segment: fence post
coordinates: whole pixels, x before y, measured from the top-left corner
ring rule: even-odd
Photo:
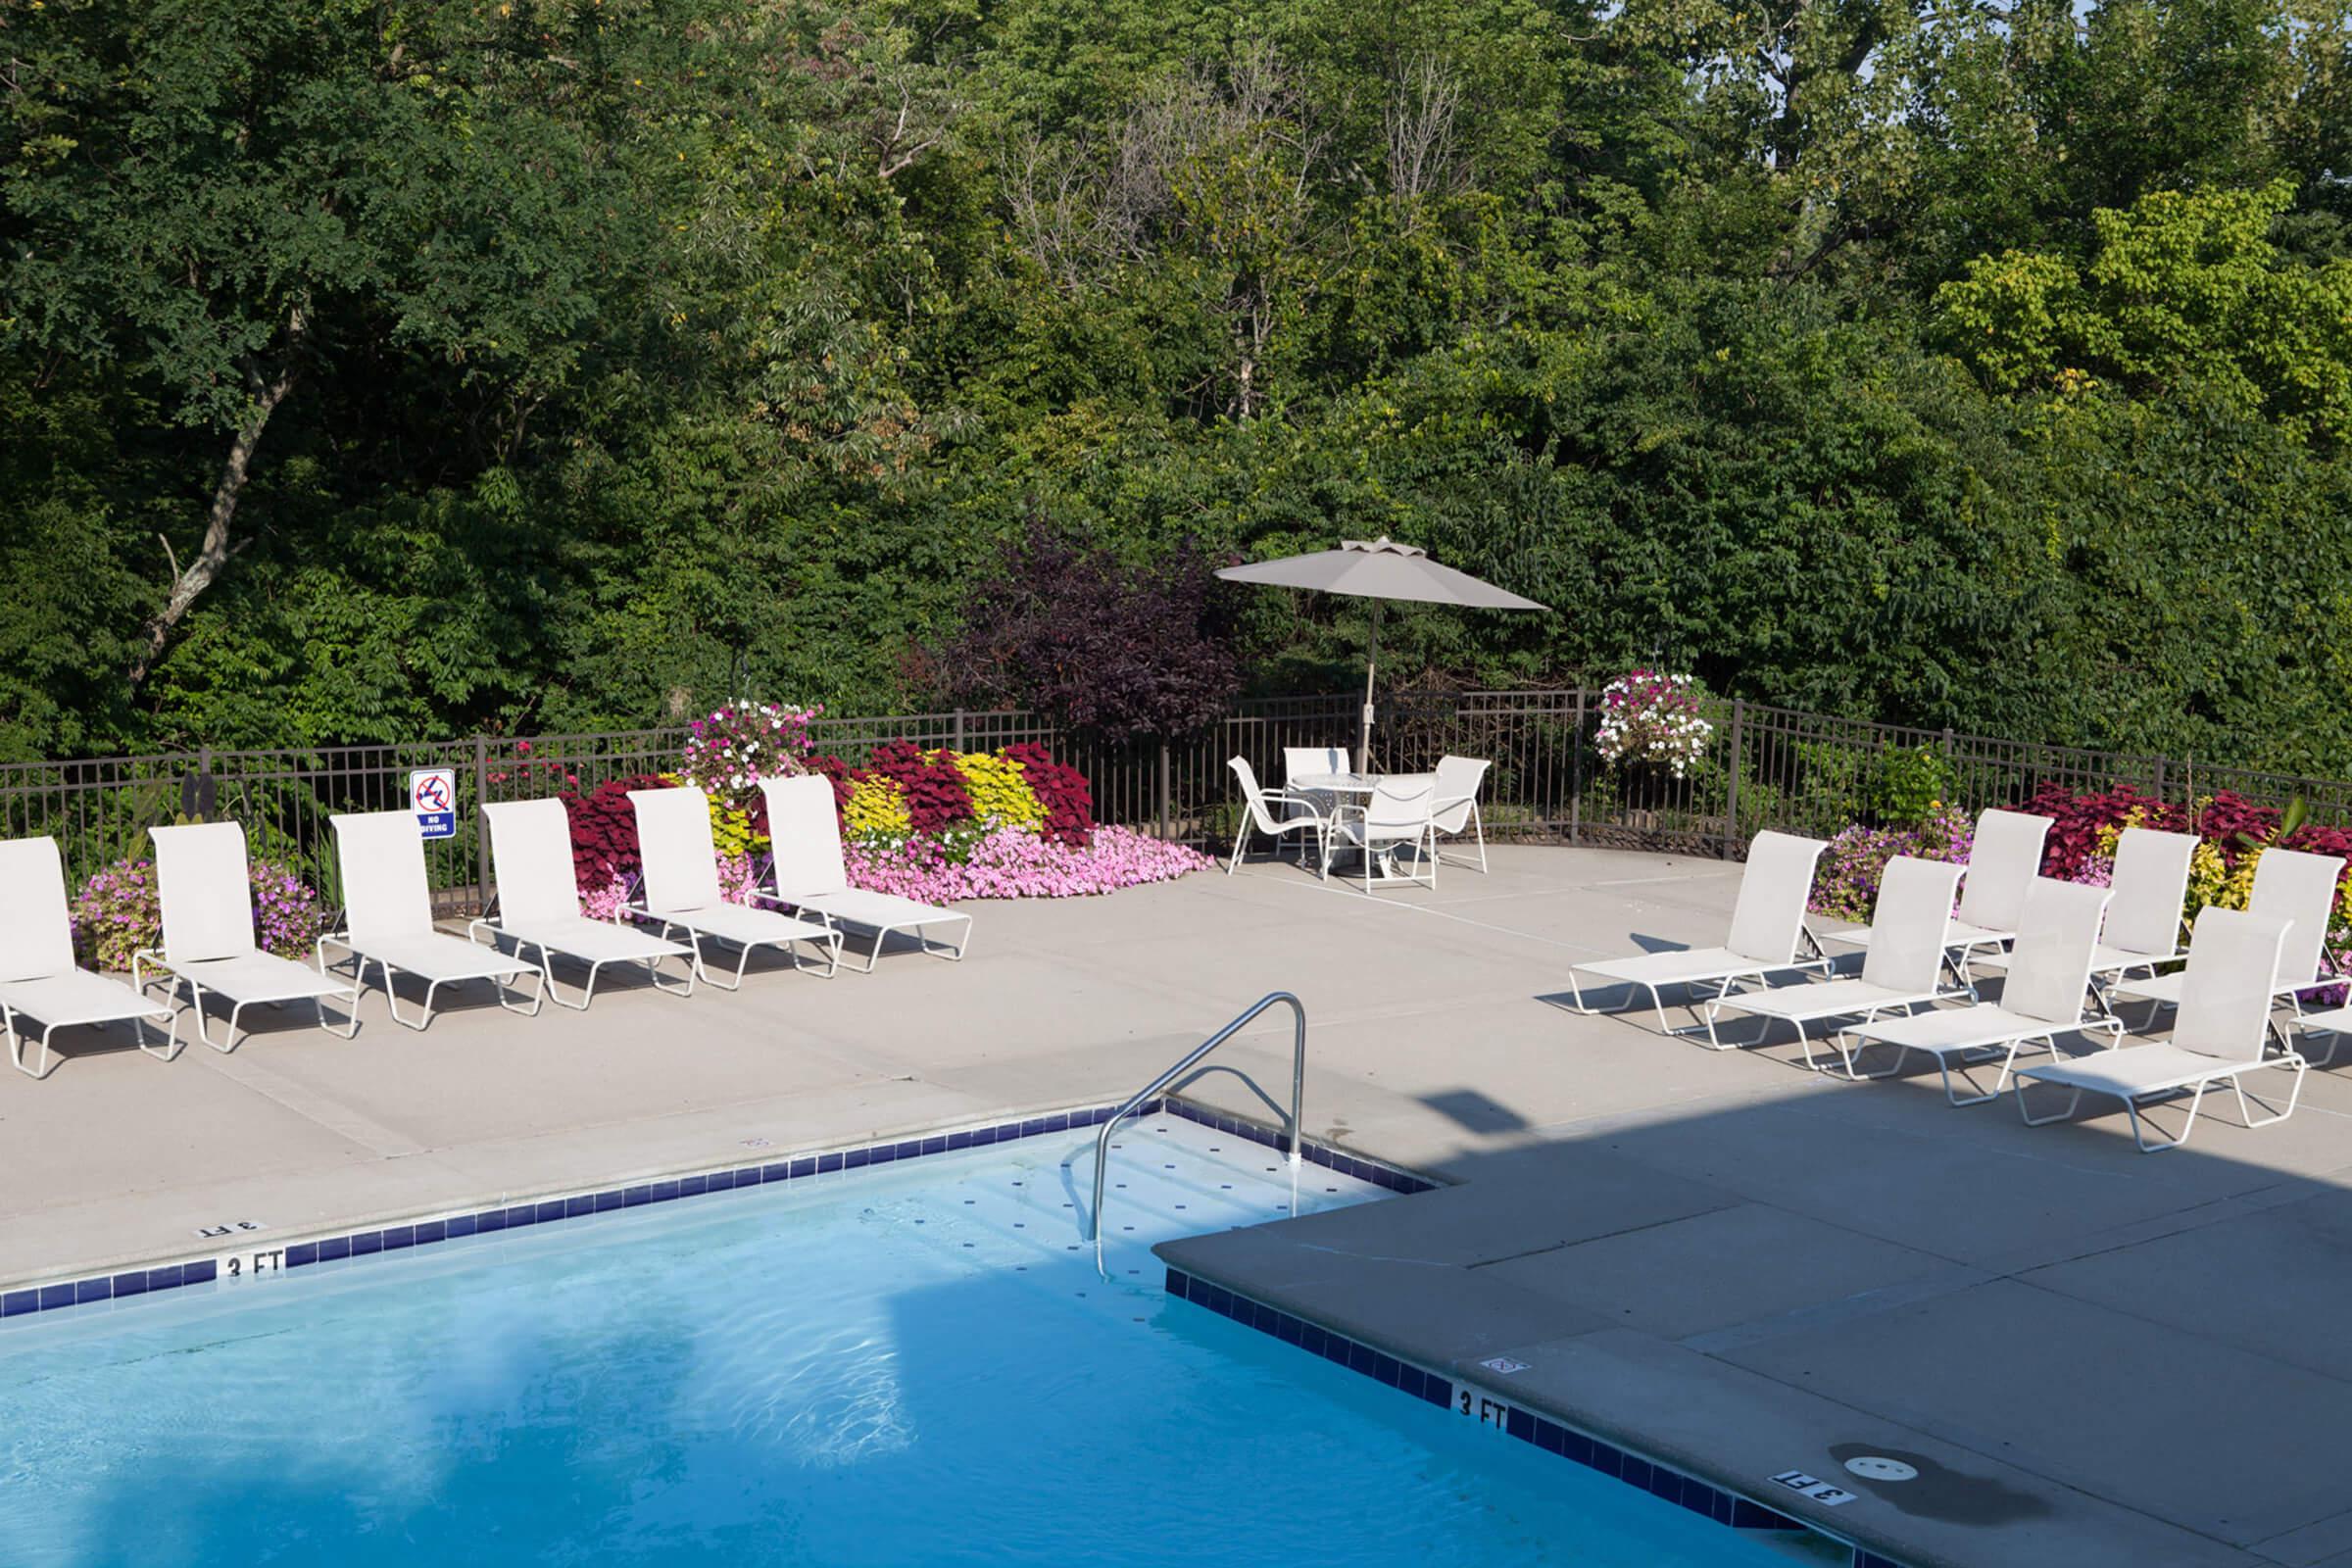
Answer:
[[[1739,813],[1739,793],[1740,772],[1743,765],[1742,739],[1742,702],[1735,697],[1733,702],[1728,750],[1728,775],[1726,811],[1727,829],[1720,858],[1731,858],[1741,837]]]
[[[1581,806],[1583,779],[1582,756],[1583,730],[1586,709],[1586,692],[1580,682],[1576,695],[1571,742],[1571,790],[1569,841],[1573,846],[1581,842]]]
[[[486,914],[489,906],[489,850],[485,818],[481,808],[487,800],[488,764],[486,737],[477,735],[473,741],[474,796],[474,835],[476,843],[476,914]]]
[[[209,821],[212,817],[216,800],[216,787],[213,780],[212,751],[209,745],[199,748],[196,772],[187,789],[183,791],[183,814],[197,821]]]
[[[1171,837],[1170,751],[1164,738],[1158,745],[1157,797],[1159,824],[1159,837],[1164,841]]]
[[[966,732],[966,710],[959,707],[954,711],[953,750],[961,753],[967,751]]]

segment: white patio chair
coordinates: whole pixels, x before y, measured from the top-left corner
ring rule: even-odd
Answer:
[[[1467,830],[1475,834],[1482,875],[1488,868],[1482,819],[1477,797],[1492,763],[1488,761],[1449,755],[1441,758],[1436,769],[1432,811],[1435,834],[1454,838]]]
[[[220,822],[151,828],[162,911],[163,949],[141,951],[133,957],[133,986],[145,991],[144,966],[161,967],[174,991],[184,985],[199,1040],[223,1054],[235,1050],[238,1021],[246,1005],[312,1001],[319,1027],[352,1039],[358,1028],[359,987],[338,982],[319,961],[310,964],[262,951],[256,941],[250,868],[244,831],[236,822]],[[208,1031],[205,1003],[207,992],[228,1001],[230,1007],[222,1040],[216,1042]],[[323,1002],[331,997],[347,1009],[347,1028],[335,1030],[328,1024]]]
[[[2287,923],[2288,930],[2273,984],[2273,998],[2286,1002],[2298,1019],[2303,1017],[2300,994],[2337,979],[2326,953],[2325,941],[2337,886],[2346,865],[2342,858],[2270,848],[2259,858],[2246,911]],[[2135,999],[2151,1004],[2145,1028],[2152,1026],[2161,1007],[2179,1004],[2186,983],[2184,971],[2118,981],[2108,988],[2110,999]],[[2197,923],[2201,926],[2208,910],[2199,912]]]
[[[1244,812],[1233,850],[1225,868],[1229,876],[1240,862],[1251,827],[1275,840],[1275,853],[1279,858],[1283,839],[1294,832],[1309,835],[1315,844],[1320,875],[1328,879],[1330,822],[1320,795],[1312,799],[1300,794],[1263,791],[1248,760],[1236,755],[1228,762],[1236,776],[1244,797]],[[1288,808],[1285,815],[1277,816],[1273,808],[1278,805]]]
[[[1729,991],[1706,1004],[1705,1018],[1710,1048],[1728,1050],[1715,1029],[1719,1013],[1727,1007],[1757,1017],[1762,1026],[1756,1039],[1735,1045],[1762,1044],[1775,1019],[1793,1024],[1810,1069],[1821,1070],[1806,1024],[1852,1016],[1867,1024],[1888,1012],[1908,1012],[1963,993],[1964,987],[1940,984],[1946,961],[1953,896],[1963,868],[1957,864],[1897,856],[1886,865],[1874,913],[1875,940],[1869,945],[1860,978],[1842,978],[1744,992]]]
[[[1624,958],[1572,964],[1569,970],[1573,1011],[1592,1016],[1604,1010],[1586,1004],[1576,979],[1579,972],[1647,991],[1662,1033],[1675,1034],[1664,1013],[1660,988],[1714,986],[1718,996],[1740,979],[1763,980],[1771,973],[1795,969],[1827,969],[1828,960],[1804,920],[1816,865],[1826,842],[1764,830],[1751,841],[1726,940],[1722,947],[1656,952]]]
[[[1913,1051],[1936,1059],[1946,1100],[1955,1106],[1982,1103],[1998,1098],[2007,1089],[2021,1048],[2038,1042],[2057,1059],[2056,1035],[2068,1032],[2112,1031],[2110,1046],[2120,1041],[2122,1025],[2097,1007],[2091,989],[2090,961],[2111,894],[2106,888],[2037,878],[2027,897],[2000,1003],[1933,1009],[1850,1026],[1834,1037],[1848,1080],[1894,1076]],[[1969,1064],[2000,1055],[2002,1064],[1994,1088],[1962,1099],[1952,1083],[1955,1058],[1972,1091]],[[1893,1048],[1892,1061],[1880,1072],[1862,1073],[1857,1059],[1873,1044]]]
[[[621,922],[593,920],[581,914],[567,809],[561,800],[550,799],[483,804],[481,810],[490,839],[498,913],[471,921],[467,934],[477,940],[506,936],[518,952],[530,947],[540,951],[546,995],[560,1006],[586,1011],[603,966],[614,963],[644,963],[652,986],[677,996],[691,996],[696,980],[693,950]],[[587,979],[578,1002],[565,1001],[553,981],[553,956],[560,954],[588,965]],[[683,986],[663,984],[660,964],[671,956],[687,960]]]
[[[822,973],[830,977],[839,969],[842,935],[834,926],[725,901],[719,884],[707,797],[698,787],[680,787],[629,792],[638,830],[642,869],[641,897],[623,911],[649,923],[659,923],[662,937],[686,932],[692,945],[696,974],[724,990],[740,990],[753,951],[771,947],[786,954],[797,971],[803,964],[794,943],[812,942],[825,950],[829,961]],[[740,957],[732,982],[721,979],[707,968],[702,952],[705,938],[738,948]]]
[[[1316,814],[1329,819],[1336,815],[1341,800],[1330,792],[1305,788],[1300,781],[1306,777],[1349,773],[1355,768],[1349,752],[1342,747],[1285,747],[1284,752],[1285,777],[1281,794],[1302,804]]]
[[[2295,1109],[2308,1063],[2289,1047],[2275,1055],[2266,1054],[2278,976],[2292,930],[2286,920],[2250,911],[2207,908],[2196,921],[2171,1038],[2019,1070],[2015,1087],[2021,1115],[2029,1126],[2072,1118],[2085,1093],[2118,1099],[2126,1108],[2137,1148],[2144,1153],[2179,1148],[2187,1142],[2207,1089],[2226,1080],[2236,1095],[2243,1124],[2254,1128],[2283,1119]],[[2257,1120],[2241,1081],[2242,1074],[2267,1067],[2292,1071],[2292,1086],[2284,1107]],[[2150,1142],[2143,1110],[2156,1102],[2185,1093],[2192,1096],[2179,1135]],[[2069,1090],[2065,1108],[2036,1117],[2026,1102],[2029,1080]]]
[[[0,1020],[14,1065],[33,1078],[44,1078],[51,1068],[52,1039],[58,1028],[130,1021],[141,1052],[168,1061],[177,1054],[176,1012],[118,980],[76,967],[62,858],[54,837],[0,841]],[[43,1023],[34,1065],[26,1065],[21,1016]],[[166,1020],[172,1025],[161,1050],[148,1045],[146,1023]]]
[[[1947,937],[1947,954],[1955,981],[1974,998],[1975,989],[1970,969],[1973,956],[1999,952],[2015,938],[2028,889],[2038,876],[2050,817],[1988,808],[1977,819],[1959,901]],[[1871,926],[1825,933],[1831,939],[1866,947],[1873,941]]]
[[[537,1016],[545,996],[545,973],[539,966],[470,940],[441,932],[434,927],[423,848],[416,816],[407,810],[333,815],[345,909],[346,929],[319,937],[320,968],[328,969],[327,947],[343,948],[355,961],[354,995],[364,991],[370,962],[378,968],[393,1020],[418,1032],[430,1026],[439,988],[479,979],[494,982],[500,1006],[527,1016]],[[426,981],[426,989],[418,1018],[412,1020],[399,1012],[395,976],[404,971]],[[511,999],[512,983],[526,974],[537,977],[526,1008]]]
[[[1375,869],[1382,871],[1381,881],[1422,882],[1418,866],[1425,858],[1428,868],[1427,883],[1434,891],[1437,875],[1434,821],[1431,811],[1435,789],[1433,778],[1427,774],[1379,779],[1359,813],[1340,817],[1333,825],[1330,842],[1357,849],[1361,859],[1365,894],[1373,893]],[[1413,850],[1417,869],[1401,875],[1395,868],[1396,852],[1410,844]]]
[[[938,956],[959,961],[968,948],[973,922],[970,914],[892,894],[855,888],[848,881],[832,783],[817,775],[761,780],[772,849],[770,891],[760,895],[833,925],[847,925],[872,931],[873,946],[861,972],[872,973],[889,934],[910,931],[923,952],[932,954],[936,945],[923,934],[925,926],[961,923],[963,940]]]

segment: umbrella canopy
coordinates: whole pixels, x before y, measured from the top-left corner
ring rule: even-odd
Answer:
[[[1382,537],[1371,541],[1346,541],[1337,549],[1225,568],[1215,575],[1227,580],[1293,587],[1378,599],[1430,603],[1488,609],[1541,611],[1548,608],[1431,560],[1424,550]]]
[[[1369,541],[1344,541],[1341,548],[1221,569],[1216,575],[1225,580],[1299,588],[1374,599],[1365,696],[1359,730],[1358,766],[1370,772],[1369,735],[1374,713],[1373,693],[1378,652],[1379,600],[1395,600],[1487,609],[1544,611],[1546,607],[1432,561],[1423,550],[1382,537]]]

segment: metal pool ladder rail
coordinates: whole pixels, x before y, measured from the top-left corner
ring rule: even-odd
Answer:
[[[1290,1118],[1290,1161],[1295,1178],[1301,1158],[1303,1071],[1305,1062],[1307,1021],[1303,1006],[1297,995],[1284,991],[1264,996],[1124,1102],[1102,1125],[1097,1141],[1090,1218],[1098,1271],[1103,1271],[1103,1209],[1108,1152],[1113,1133],[1122,1122],[1277,1003],[1289,1005],[1295,1017],[1295,1040]]]

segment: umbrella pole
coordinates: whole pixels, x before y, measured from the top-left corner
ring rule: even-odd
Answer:
[[[1381,602],[1375,598],[1373,605],[1364,704],[1361,711],[1359,731],[1358,763],[1360,771],[1369,774],[1373,771],[1369,748],[1369,739],[1374,717],[1374,685],[1378,656]]]

